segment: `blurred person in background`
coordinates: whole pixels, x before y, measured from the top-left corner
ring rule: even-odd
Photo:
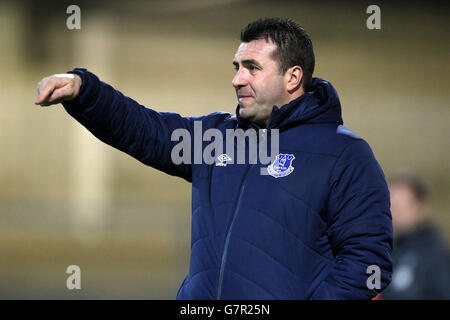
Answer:
[[[427,181],[422,177],[414,173],[406,171],[401,171],[389,178],[389,186],[391,198],[391,212],[393,221],[394,235],[393,261],[394,265],[392,281],[382,295],[382,299],[450,299],[450,256],[446,242],[439,229],[431,220],[430,193],[431,189]]]

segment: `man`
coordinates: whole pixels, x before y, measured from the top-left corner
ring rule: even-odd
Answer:
[[[315,61],[311,40],[304,30],[293,21],[282,19],[262,19],[249,24],[241,33],[241,43],[232,62],[237,70],[233,82],[239,104],[235,114],[216,113],[196,118],[185,118],[173,113],[158,112],[146,108],[112,88],[85,69],[74,69],[67,75],[46,77],[40,83],[36,104],[47,105],[62,102],[66,111],[100,139],[146,164],[172,175],[179,176],[192,183],[192,227],[190,269],[177,294],[177,299],[371,299],[390,282],[391,268],[392,226],[389,205],[389,194],[383,173],[367,143],[342,125],[341,108],[336,91],[328,81],[312,77]],[[194,136],[194,128],[200,121],[203,133],[212,128],[224,133],[228,130],[278,130],[280,150],[270,165],[258,163],[237,164],[228,154],[222,154],[221,162],[214,164],[182,162],[176,165],[170,157],[175,144],[170,137],[174,130],[182,128]],[[245,153],[249,153],[251,142],[245,141]]]
[[[399,172],[390,179],[389,186],[391,197],[391,207],[393,223],[395,233],[393,259],[394,269],[392,282],[382,295],[382,299],[450,299],[450,255],[444,239],[439,229],[431,222],[429,201],[430,189],[427,182],[421,177],[413,173],[405,171]]]

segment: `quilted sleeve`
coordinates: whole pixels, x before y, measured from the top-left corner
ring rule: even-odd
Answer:
[[[331,189],[327,217],[327,227],[328,237],[335,257],[334,264],[325,280],[321,282],[310,298],[314,299],[369,299],[374,297],[390,283],[392,270],[392,260],[391,256],[393,231],[390,209],[390,197],[384,175],[369,146],[364,140],[359,139],[346,146],[337,161],[331,177]]]
[[[171,150],[179,141],[171,141],[172,132],[176,129],[184,129],[192,135],[194,118],[186,118],[174,113],[161,113],[145,107],[100,80],[97,76],[85,69],[77,68],[68,72],[78,74],[82,79],[82,85],[80,93],[76,99],[64,102],[63,105],[67,112],[98,138],[102,141],[130,155],[145,164],[172,175],[179,176],[189,181],[192,177],[192,165],[188,163],[174,164],[171,158]]]

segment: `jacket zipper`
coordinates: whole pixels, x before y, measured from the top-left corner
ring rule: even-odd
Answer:
[[[231,233],[237,213],[238,209],[239,209],[243,192],[245,188],[246,178],[248,173],[250,169],[253,165],[252,164],[249,168],[248,166],[244,175],[239,193],[239,196],[234,210],[232,219],[226,238],[223,252],[221,262],[219,277],[218,289],[217,300],[221,299],[222,290],[222,286],[224,274],[224,270],[226,262],[230,237]]]

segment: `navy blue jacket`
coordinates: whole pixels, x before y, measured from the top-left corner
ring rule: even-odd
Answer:
[[[74,100],[63,104],[68,113],[104,142],[127,153],[145,164],[192,182],[192,226],[190,269],[178,292],[177,299],[371,299],[391,281],[392,229],[389,194],[383,173],[367,143],[343,126],[340,103],[336,91],[328,81],[316,77],[309,91],[281,108],[274,107],[267,129],[279,129],[279,153],[296,157],[290,162],[292,172],[285,176],[276,178],[271,175],[261,175],[261,168],[267,168],[267,164],[229,164],[222,166],[211,164],[174,164],[171,159],[171,149],[180,141],[171,141],[171,132],[182,127],[193,135],[194,121],[201,121],[203,132],[210,128],[220,129],[225,137],[225,129],[259,128],[254,124],[229,113],[215,113],[201,117],[183,117],[175,113],[159,112],[146,108],[98,79],[95,75],[84,69],[70,71],[81,76],[82,86],[79,96]],[[379,286],[372,276],[378,273],[369,267],[374,265],[379,270]]]

